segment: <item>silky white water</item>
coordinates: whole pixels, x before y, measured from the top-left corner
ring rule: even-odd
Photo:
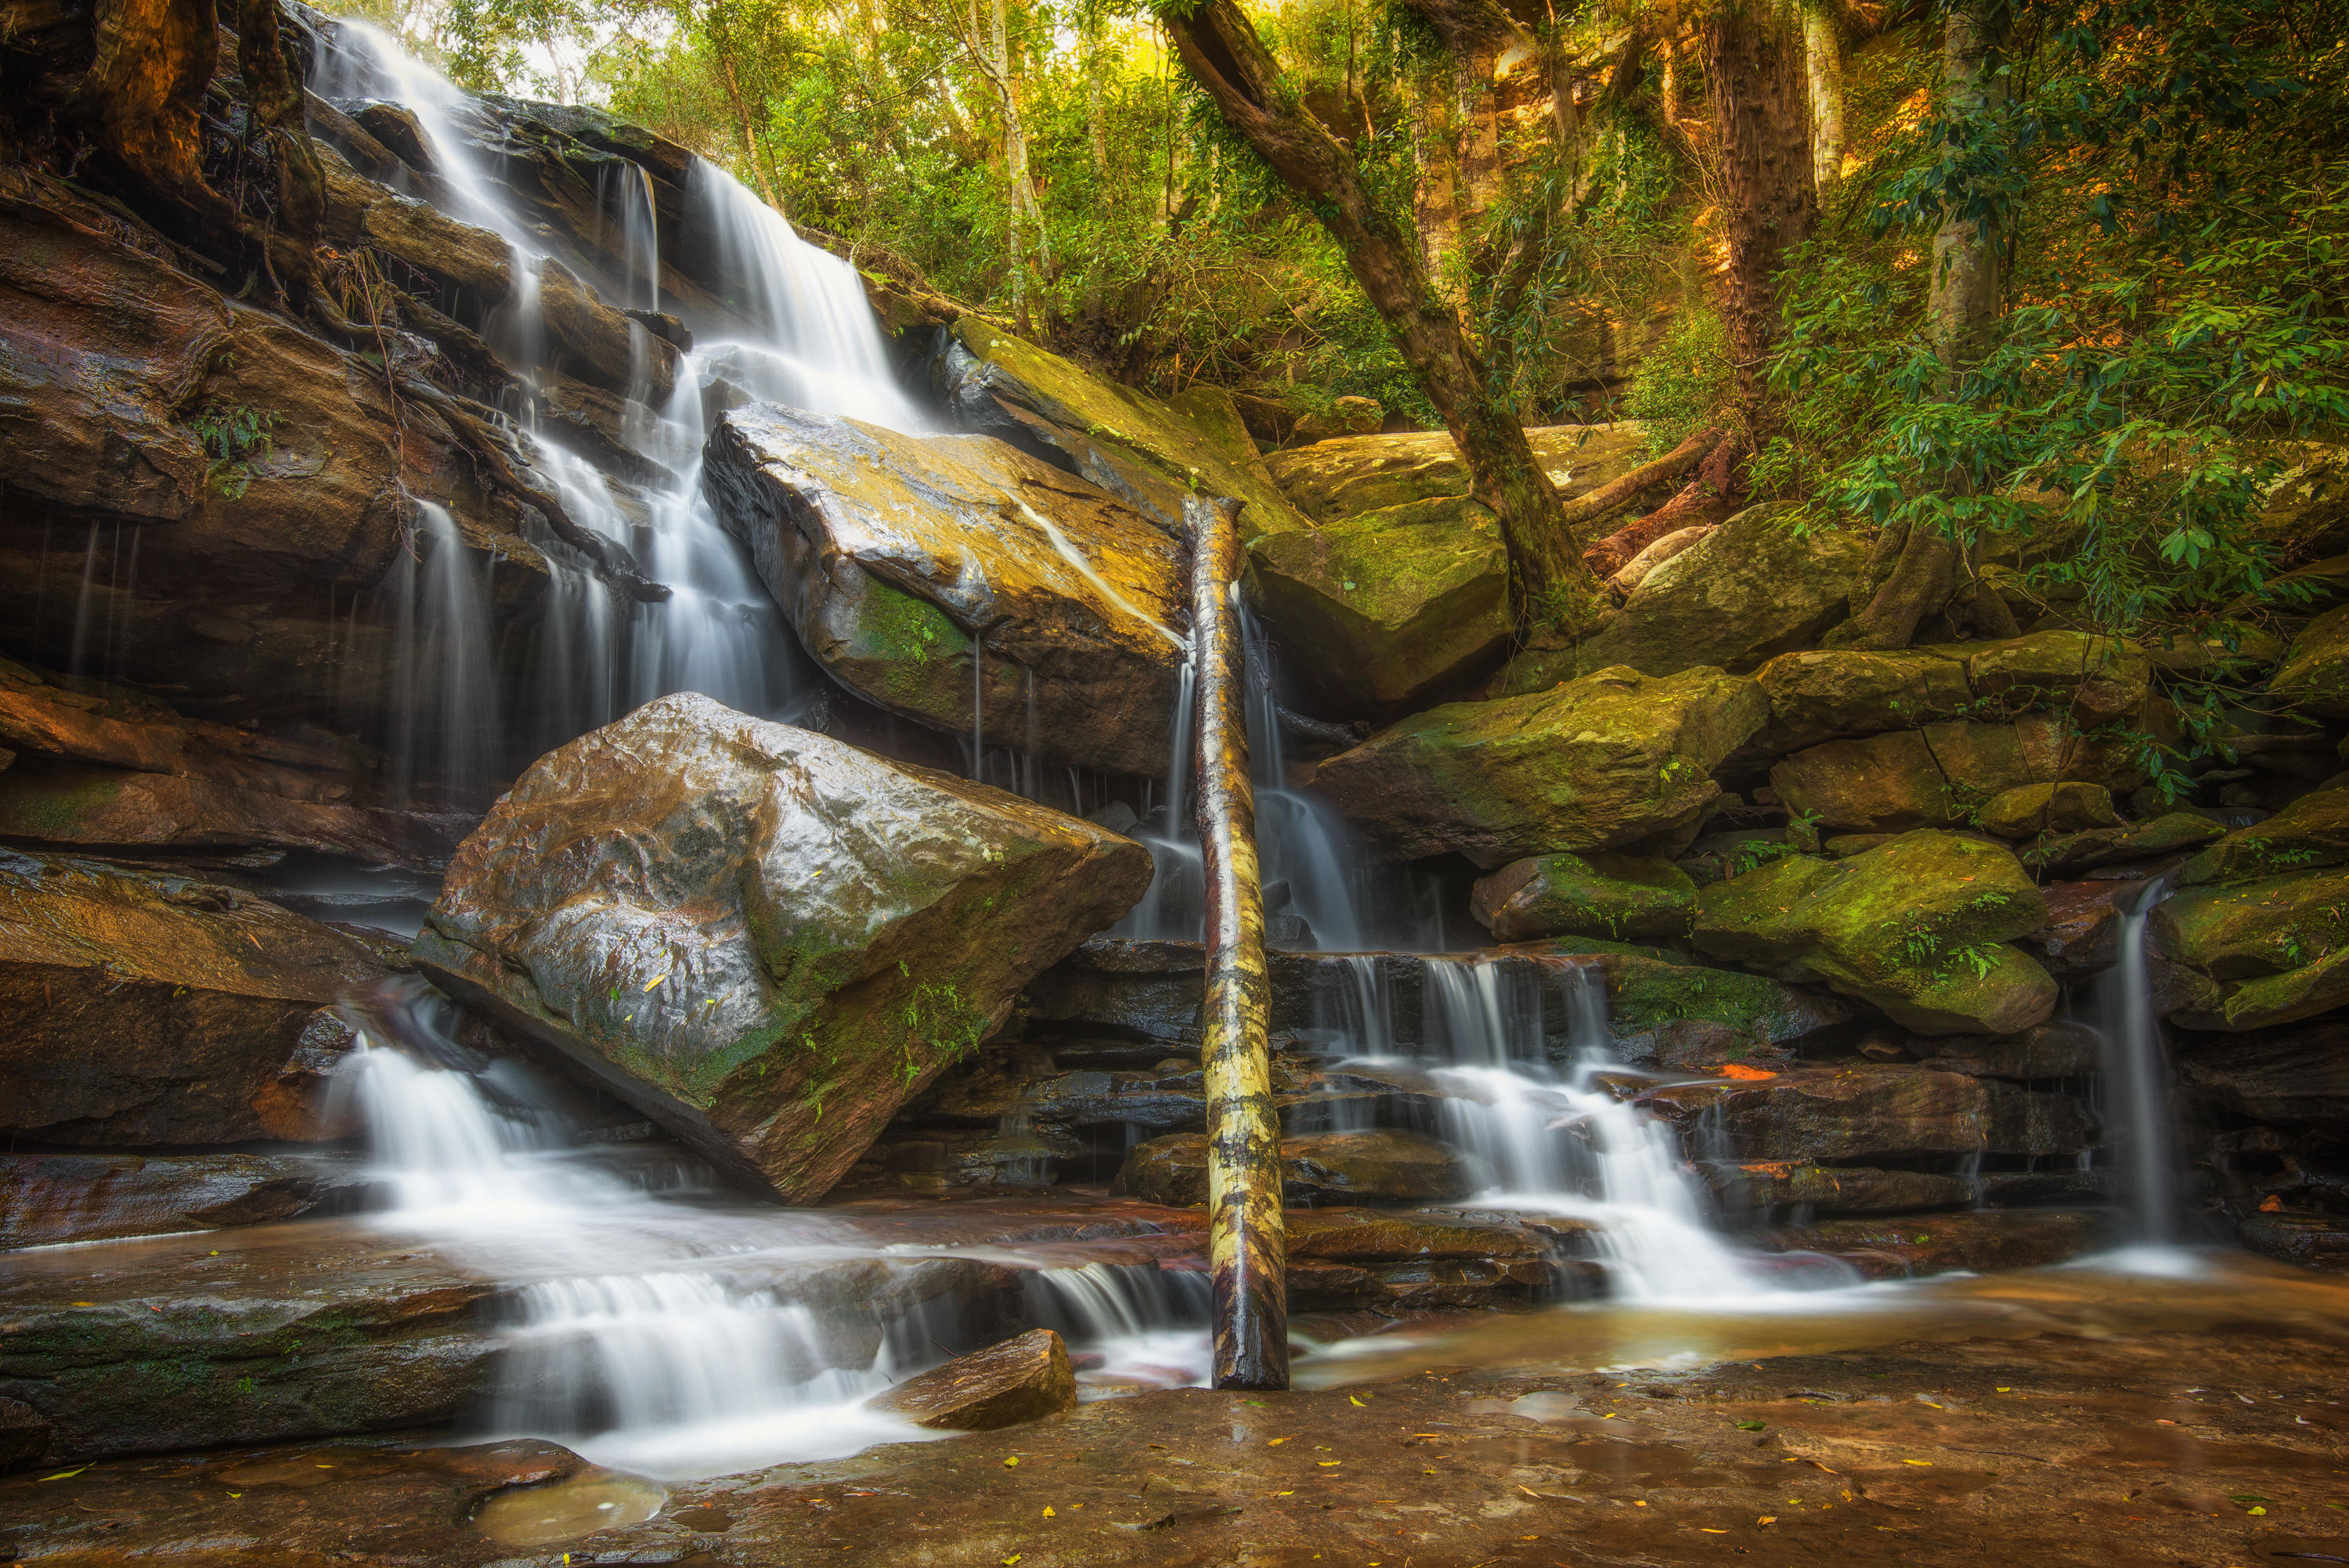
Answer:
[[[2168,1093],[2168,1070],[2161,1023],[2153,999],[2146,926],[2150,913],[2172,892],[2166,879],[2156,878],[2120,898],[2116,919],[2116,963],[2097,983],[2096,1000],[2103,1022],[2106,1116],[2116,1123],[2127,1186],[2131,1243],[2158,1249],[2175,1240],[2177,1154]]]

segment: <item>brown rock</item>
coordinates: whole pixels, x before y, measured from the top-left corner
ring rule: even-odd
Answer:
[[[1803,1068],[1764,1079],[1670,1085],[1648,1092],[1640,1102],[1671,1121],[1702,1126],[1723,1140],[1731,1157],[1743,1161],[1855,1161],[1874,1157],[1983,1151],[2020,1154],[2070,1154],[2095,1142],[2095,1126],[2071,1096],[2033,1092],[1994,1079],[1909,1067],[1872,1066],[1862,1068]]]
[[[695,694],[666,696],[539,759],[460,850],[415,950],[445,987],[590,1074],[736,1175],[799,1202],[820,1197],[857,1161],[902,1103],[998,1027],[1022,984],[1129,908],[1148,883],[1148,853],[1129,840],[990,788],[888,760],[818,734],[744,717]]]
[[[2075,782],[2043,782],[2021,786],[1997,794],[1980,806],[1976,821],[1985,831],[2009,838],[2025,838],[2113,826],[2118,822],[2110,791],[2100,785]]]
[[[1971,1204],[1975,1197],[1973,1184],[1960,1175],[1793,1162],[1738,1163],[1712,1161],[1699,1163],[1698,1171],[1723,1205],[1736,1212],[1803,1206],[1831,1213],[1906,1211]]]
[[[936,1430],[991,1431],[1068,1410],[1077,1403],[1073,1372],[1061,1336],[1050,1329],[1036,1329],[909,1378],[867,1401],[870,1408],[904,1415],[919,1427]]]
[[[1464,1197],[1482,1183],[1473,1161],[1444,1144],[1417,1134],[1382,1130],[1288,1138],[1281,1140],[1285,1203],[1302,1208],[1328,1202],[1410,1203],[1449,1201]],[[1193,1207],[1206,1202],[1206,1134],[1185,1133],[1151,1140],[1130,1150],[1118,1181],[1133,1196],[1172,1207]]]
[[[357,1198],[367,1183],[357,1166],[337,1171],[323,1161],[239,1154],[170,1158],[135,1155],[0,1154],[0,1250],[231,1227],[287,1219]]]
[[[2020,1210],[1986,1212],[1941,1213],[1899,1218],[1828,1221],[1816,1225],[1765,1232],[1757,1239],[1777,1251],[1818,1251],[1841,1258],[1872,1278],[1898,1278],[1956,1271],[1985,1273],[2050,1265],[2086,1253],[2106,1241],[2106,1222],[2102,1213],[2042,1210]]]
[[[92,861],[0,851],[0,1076],[12,1088],[0,1109],[0,1130],[56,1144],[198,1146],[264,1139],[310,1140],[340,1136],[348,1130],[322,1121],[326,1078],[351,1043],[351,1033],[325,1009],[349,992],[381,982],[388,973],[375,953],[357,939],[250,895],[182,876],[126,870]]]

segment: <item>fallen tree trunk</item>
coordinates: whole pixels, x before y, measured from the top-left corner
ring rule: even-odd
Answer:
[[[1247,736],[1241,626],[1233,598],[1245,560],[1237,526],[1238,502],[1192,498],[1184,506],[1194,543],[1193,603],[1197,771],[1196,810],[1206,892],[1206,989],[1202,1045],[1208,1133],[1209,1257],[1213,1288],[1214,1386],[1220,1388],[1280,1389],[1288,1384],[1279,1128],[1270,1089],[1268,1036],[1269,995]]]
[[[1659,483],[1679,477],[1716,448],[1722,432],[1709,428],[1687,438],[1664,456],[1615,480],[1567,505],[1565,516],[1576,531],[1630,504],[1642,492]],[[1648,528],[1649,519],[1640,519],[1588,548],[1582,557],[1596,576],[1605,579],[1672,527]]]

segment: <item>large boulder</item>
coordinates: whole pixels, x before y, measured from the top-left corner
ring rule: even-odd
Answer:
[[[2050,876],[2077,872],[2106,865],[2155,858],[2204,846],[2224,836],[2225,830],[2209,817],[2195,811],[2168,812],[2140,823],[2127,823],[2065,835],[2024,848],[2019,854],[2025,866]]]
[[[871,1399],[868,1407],[903,1416],[918,1427],[937,1430],[975,1431],[995,1430],[1071,1409],[1077,1402],[1073,1368],[1060,1334],[1042,1327],[953,1360],[901,1382]]]
[[[1921,1035],[2014,1034],[2047,1020],[2058,997],[2056,984],[2033,958],[2007,944],[2038,930],[2047,917],[2044,900],[2013,854],[2000,847],[1947,833],[1921,830],[1837,861],[1795,855],[1702,891],[1697,902],[1692,941],[1705,954],[1744,963],[1788,981],[1817,981],[1868,1003]]]
[[[2032,713],[2006,724],[1955,721],[1817,745],[1782,759],[1770,770],[1771,786],[1791,810],[1811,813],[1822,830],[1856,833],[1901,832],[1914,828],[1959,826],[1972,822],[1982,805],[1997,796],[2034,784],[2080,781],[2120,794],[2140,784],[2146,776],[2134,748],[2119,738],[2086,739],[2061,715]]]
[[[709,440],[704,479],[812,655],[842,684],[891,710],[942,729],[969,733],[977,693],[982,738],[1082,766],[1145,776],[1164,771],[1187,639],[1182,629],[1187,598],[1174,540],[1110,494],[988,435],[909,436],[854,420],[761,404],[725,414]],[[983,681],[971,668],[980,650],[987,655]]]
[[[2349,717],[2349,603],[2314,618],[2295,635],[2282,663],[2269,680],[2269,692],[2289,706],[2305,712],[2333,717]]]
[[[2160,954],[2212,982],[2209,992],[2170,1016],[2187,1027],[2240,1031],[2291,1023],[2330,1010],[2349,999],[2349,869],[2327,868],[2236,884],[2189,886],[2157,906],[2147,923]]]
[[[317,1157],[224,1153],[161,1158],[146,1154],[0,1154],[0,1251],[255,1224],[358,1206],[370,1189],[357,1161]]]
[[[2349,789],[2322,789],[2301,797],[2261,821],[2225,834],[2180,868],[2177,880],[2184,885],[2260,878],[2283,872],[2349,862]]]
[[[597,1078],[733,1173],[792,1202],[822,1197],[903,1104],[942,1068],[971,1051],[1001,1022],[1020,985],[1133,905],[1150,879],[1147,851],[1095,826],[980,785],[891,761],[812,732],[747,717],[696,694],[664,697],[539,759],[460,849],[414,950],[447,987]]]
[[[57,1146],[181,1147],[343,1137],[350,1129],[326,1118],[327,1080],[354,1037],[328,1009],[347,995],[380,984],[388,975],[382,954],[359,939],[240,892],[186,876],[116,867],[89,860],[0,851],[0,1133]]]
[[[1315,528],[1260,539],[1251,556],[1263,614],[1284,639],[1307,655],[1288,662],[1327,707],[1341,712],[1380,714],[1404,707],[1493,666],[1510,638],[1506,549],[1490,511],[1464,497],[1436,497],[1330,521]]]
[[[1786,653],[1767,662],[1754,676],[1770,697],[1772,718],[1755,744],[1776,756],[1831,739],[1911,728],[1961,717],[2012,717],[2038,708],[2061,708],[2085,731],[2135,715],[2147,697],[2151,662],[2140,648],[2120,639],[2053,629],[2002,641],[1884,651],[1813,650]]]
[[[2259,1122],[2321,1130],[2335,1136],[2349,1124],[2349,1018],[2334,1017],[2301,1025],[2242,1034],[2199,1034],[2180,1038],[2177,1054],[2178,1081],[2187,1094],[2200,1104]]]
[[[2116,826],[2118,821],[2110,791],[2101,786],[2077,782],[2043,782],[2016,787],[1993,796],[1977,808],[1978,825],[1984,830],[2005,838],[2021,839]]]
[[[1660,679],[1626,669],[1609,669],[1535,694],[1493,701],[1447,705],[1413,716],[1319,766],[1314,787],[1391,852],[1407,859],[1456,850],[1487,869],[1533,855],[1609,851],[1695,826],[1721,792],[1712,770],[1759,727],[1766,712],[1759,690],[1747,679],[1701,667]]]
[[[1504,944],[1562,935],[1632,939],[1678,938],[1687,934],[1697,887],[1686,872],[1661,858],[1616,854],[1588,857],[1561,854],[1519,860],[1474,883],[1471,911]]]
[[[1705,665],[1746,671],[1775,655],[1806,646],[1847,615],[1849,596],[1868,548],[1858,537],[1835,531],[1798,531],[1775,508],[1750,508],[1646,573],[1616,615],[1568,655],[1526,655],[1513,669],[1501,689],[1523,691],[1567,671],[1561,660],[1570,656],[1575,672],[1623,665],[1654,676]]]
[[[1171,402],[1111,381],[968,314],[956,322],[932,367],[933,379],[965,428],[987,431],[1045,455],[1170,530],[1180,529],[1183,500],[1195,490],[1244,501],[1240,530],[1249,541],[1309,526],[1266,470],[1227,393],[1196,386]]]

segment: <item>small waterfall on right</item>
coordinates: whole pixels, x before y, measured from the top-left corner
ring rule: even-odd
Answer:
[[[2106,1114],[2116,1119],[2125,1175],[2130,1243],[2160,1247],[2175,1241],[2177,1151],[2168,1100],[2168,1071],[2162,1026],[2154,1005],[2147,931],[2149,915],[2173,891],[2166,878],[2154,878],[2116,899],[2116,962],[2096,983],[2095,999],[2102,1026]]]

